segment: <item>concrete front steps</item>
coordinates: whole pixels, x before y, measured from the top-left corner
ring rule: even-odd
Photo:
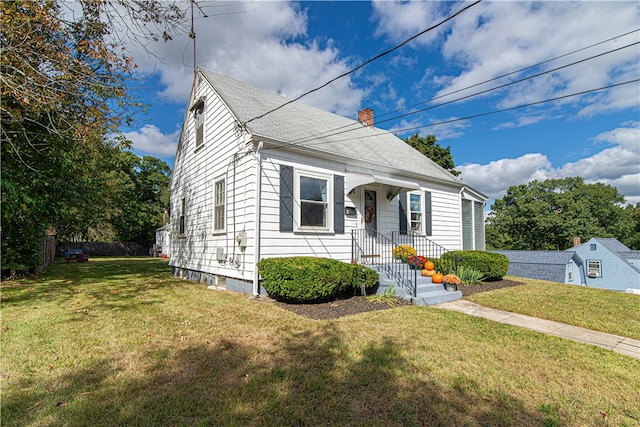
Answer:
[[[443,284],[435,284],[431,282],[431,278],[427,277],[420,277],[418,280],[417,292],[416,298],[414,298],[414,304],[419,305],[432,305],[459,300],[463,297],[461,291],[446,291]]]
[[[409,291],[401,287],[393,280],[387,277],[385,273],[381,269],[377,269],[380,275],[380,286],[376,293],[383,294],[390,286],[395,286],[395,292],[398,297],[411,301],[415,304],[425,306],[438,304],[446,302],[456,301],[462,298],[462,293],[459,291],[446,291],[443,284],[434,284],[430,277],[417,276],[418,283],[415,299]]]

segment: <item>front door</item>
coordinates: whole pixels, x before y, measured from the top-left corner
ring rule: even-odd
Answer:
[[[377,192],[374,190],[364,189],[364,215],[365,229],[369,235],[374,236],[376,235],[377,227]]]

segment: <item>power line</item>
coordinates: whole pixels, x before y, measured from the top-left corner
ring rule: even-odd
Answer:
[[[446,124],[467,120],[500,113],[533,106],[568,98],[609,89],[633,83],[640,82],[640,79],[634,79],[632,80],[613,84],[597,88],[566,95],[556,97],[512,107],[476,114],[460,118],[452,119],[426,125],[422,125],[408,128],[399,129],[395,132],[402,133],[414,130]],[[297,144],[296,147],[309,147],[321,145],[328,143],[329,142],[318,142],[314,144]],[[342,142],[356,139],[357,138],[347,138],[345,139],[331,142]],[[375,137],[380,135],[372,135],[368,136],[360,137],[358,139],[362,139]]]
[[[594,47],[639,31],[640,29],[635,29],[608,39],[590,45],[558,56],[514,71],[509,72],[493,78],[444,94],[393,111],[379,115],[377,117],[382,117],[430,102],[451,95],[503,78],[515,74],[523,72],[528,70],[562,58]]]
[[[636,45],[640,44],[640,41],[605,52],[568,64],[520,79],[510,82],[488,89],[468,95],[435,105],[408,113],[390,118],[377,123],[382,123],[405,117],[449,104],[462,100],[477,96],[515,84],[563,69],[590,60]]]
[[[599,42],[572,51],[520,69],[506,73],[496,77],[450,92],[428,99],[394,111],[377,115],[378,118],[382,117],[420,105],[476,87],[518,73],[531,69],[562,58],[588,49],[636,32],[640,31],[640,29],[635,29]],[[404,117],[444,105],[494,90],[538,76],[594,58],[606,54],[613,52],[620,49],[614,49],[614,50],[563,66],[555,69],[522,79],[500,86],[441,104],[395,117],[391,119],[385,119],[376,123],[382,123]],[[357,122],[346,125],[322,132],[314,136],[315,138],[320,137],[325,137],[337,135],[357,129],[360,127]],[[289,143],[309,141],[309,137],[305,137],[291,141]],[[338,133],[342,129],[348,129]],[[621,48],[632,46],[628,45]]]
[[[350,70],[330,80],[322,85],[308,91],[294,99],[288,101],[279,106],[249,120],[244,123],[245,127],[249,123],[264,117],[284,107],[285,106],[297,101],[306,96],[327,86],[337,80],[351,74],[372,62],[382,57],[387,55],[403,46],[422,35],[440,26],[456,17],[470,8],[482,2],[482,0],[478,0],[473,3],[464,7],[460,10],[436,24],[407,39],[401,43],[386,51],[381,53]]]
[[[426,111],[440,107],[466,99],[477,96],[528,80],[566,68],[584,62],[640,44],[640,42],[636,42],[605,52],[565,65],[516,80],[491,88],[438,104],[380,121],[377,123],[383,123]],[[303,144],[306,142],[311,141],[321,136],[326,137],[338,135],[359,129],[359,127],[352,127],[359,125],[356,123],[346,125],[331,131],[327,131],[320,134],[291,141],[289,143]],[[456,93],[466,89],[462,89],[451,93]],[[468,87],[476,87],[477,84]],[[345,130],[337,132],[341,129]]]

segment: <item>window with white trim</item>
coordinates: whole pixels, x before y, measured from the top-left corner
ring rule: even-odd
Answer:
[[[297,172],[296,211],[296,218],[299,230],[331,230],[333,225],[332,176],[305,172]]]
[[[410,214],[410,220],[411,230],[418,233],[422,233],[423,212],[422,211],[422,199],[421,194],[417,194],[411,193],[410,196],[409,210]]]
[[[185,232],[185,225],[186,205],[186,199],[182,197],[181,202],[180,212],[179,221],[179,234],[183,235]]]
[[[572,281],[573,279],[573,265],[570,263],[569,262],[567,271],[568,277],[568,281]]]
[[[224,231],[225,227],[225,202],[226,198],[225,187],[225,180],[226,179],[222,178],[214,182],[214,231]]]
[[[587,260],[588,277],[591,278],[597,278],[602,277],[601,262],[602,261],[596,260]]]
[[[193,113],[194,120],[195,134],[195,148],[197,149],[201,147],[204,143],[204,111],[205,103],[204,98],[201,98],[196,101],[194,105],[191,109]]]

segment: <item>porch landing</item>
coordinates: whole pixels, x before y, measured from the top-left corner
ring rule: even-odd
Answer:
[[[413,302],[415,305],[428,306],[458,300],[462,298],[462,291],[446,291],[443,284],[434,284],[430,277],[417,276],[417,282],[416,297],[413,297],[410,291],[398,285],[396,281],[392,278],[388,277],[383,266],[377,265],[372,265],[367,266],[379,272],[380,277],[379,281],[380,285],[376,292],[378,294],[382,294],[390,287],[395,286],[395,293],[397,297]]]

